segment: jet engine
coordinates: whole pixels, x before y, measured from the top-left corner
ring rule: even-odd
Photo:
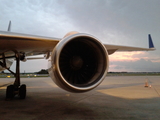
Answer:
[[[51,56],[49,60],[49,73],[53,81],[61,88],[68,91],[73,92],[85,92],[90,90],[94,88],[100,84],[106,76],[108,69],[109,60],[108,57],[108,53],[106,49],[102,43],[96,38],[91,35],[82,33],[72,32],[73,33],[68,33],[56,46],[53,50]]]

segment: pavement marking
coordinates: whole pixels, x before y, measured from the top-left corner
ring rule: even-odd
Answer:
[[[66,94],[67,97],[71,96],[69,95],[71,94]]]
[[[42,81],[48,84],[49,86],[56,87],[57,89],[58,86],[52,81]]]
[[[35,88],[49,88],[45,86],[31,86],[26,88],[32,88],[30,89]]]
[[[156,92],[159,96],[160,98],[160,94],[155,87],[153,87]]]
[[[152,87],[154,90],[158,95],[160,98],[160,93],[158,91],[154,86],[153,84],[152,86],[152,82],[147,76],[148,82],[149,82],[151,87],[150,88]]]
[[[13,82],[10,82],[2,85],[0,85],[0,89],[6,89],[7,86],[13,84]]]

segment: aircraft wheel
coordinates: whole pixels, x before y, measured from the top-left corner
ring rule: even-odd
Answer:
[[[8,87],[7,85],[6,94],[6,101],[8,99],[12,99],[14,96],[14,85],[9,85]]]
[[[24,84],[20,86],[19,91],[19,95],[20,99],[25,99],[26,95],[26,85]]]

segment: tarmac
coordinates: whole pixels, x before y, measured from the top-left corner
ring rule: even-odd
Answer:
[[[21,100],[17,97],[9,101],[5,101],[5,93],[7,84],[11,84],[14,80],[13,78],[0,78],[0,120],[159,120],[160,118],[160,76],[108,76],[97,88],[91,91],[84,93],[71,93],[63,90],[56,86],[53,82],[50,77],[36,78],[22,78],[21,82],[27,84],[27,96],[25,100]],[[148,85],[148,88],[143,86]]]

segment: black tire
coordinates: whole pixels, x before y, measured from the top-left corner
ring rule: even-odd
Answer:
[[[14,96],[14,85],[9,85],[8,87],[7,85],[6,94],[6,99],[12,99]]]
[[[25,99],[26,97],[26,85],[24,84],[20,86],[19,91],[19,95],[20,99]]]

